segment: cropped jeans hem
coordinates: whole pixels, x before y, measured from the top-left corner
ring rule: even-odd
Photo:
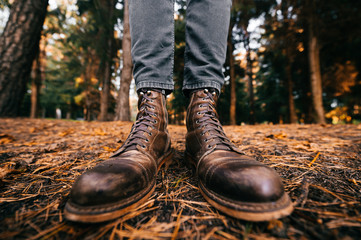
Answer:
[[[174,84],[171,84],[161,83],[158,81],[147,80],[143,80],[143,81],[137,83],[136,85],[136,89],[138,90],[144,88],[155,88],[159,89],[168,90],[167,92],[172,92],[174,88]]]
[[[218,81],[210,80],[203,80],[202,82],[189,84],[185,84],[183,87],[183,92],[187,91],[188,90],[200,89],[205,88],[213,88],[217,90],[220,93],[222,86]]]

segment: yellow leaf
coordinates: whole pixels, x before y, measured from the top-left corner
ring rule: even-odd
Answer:
[[[6,134],[0,134],[0,144],[4,144],[13,142],[14,140],[15,142],[15,138],[13,136]]]
[[[102,130],[103,129],[98,128],[96,130],[95,128],[94,134],[97,135],[102,136],[107,135],[109,135]]]
[[[74,129],[68,129],[68,130],[61,132],[58,134],[59,136],[63,137],[68,135],[74,133]]]
[[[117,148],[111,148],[106,146],[102,146],[104,147],[102,148],[108,152],[113,152],[117,150]]]

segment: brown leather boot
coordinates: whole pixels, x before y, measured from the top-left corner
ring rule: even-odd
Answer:
[[[75,182],[70,193],[70,198],[65,207],[64,215],[68,220],[80,222],[101,222],[114,219],[126,213],[145,202],[154,191],[156,183],[156,175],[161,165],[171,157],[170,138],[167,129],[167,125],[168,117],[166,107],[165,96],[157,91],[150,90],[140,92],[138,104],[139,111],[136,122],[133,125],[130,134],[122,147],[118,150],[107,160],[96,166],[79,177]]]
[[[215,90],[210,90],[204,89],[192,93],[189,106],[187,112],[187,126],[188,132],[186,136],[186,159],[196,170],[199,182],[199,187],[202,194],[207,201],[216,208],[225,213],[236,218],[251,221],[264,221],[278,218],[289,215],[293,211],[293,206],[287,193],[285,192],[280,178],[275,171],[252,158],[244,155],[232,144],[225,134],[219,121],[215,106],[216,108],[217,95]]]

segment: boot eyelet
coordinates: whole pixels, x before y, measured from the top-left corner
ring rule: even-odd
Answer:
[[[144,145],[140,146],[144,149],[146,149],[146,146]]]
[[[205,133],[201,133],[201,136],[204,136]]]
[[[151,132],[147,133],[150,135],[148,136],[152,136],[152,133]]]
[[[145,139],[146,142],[149,142],[149,139]]]
[[[210,145],[207,146],[209,150],[210,149],[213,147]]]
[[[202,113],[198,112],[197,111],[197,115],[200,115]]]
[[[208,93],[210,91],[208,89],[204,89],[204,93]]]
[[[200,103],[199,108],[202,108],[204,106],[201,104]]]
[[[151,99],[150,102],[154,103],[153,102],[155,101]]]
[[[208,142],[208,139],[204,139],[204,142]]]
[[[199,124],[199,120],[196,120],[196,124]]]
[[[155,125],[157,122],[157,120],[154,120]]]

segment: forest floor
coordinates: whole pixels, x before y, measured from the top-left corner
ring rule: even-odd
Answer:
[[[56,120],[0,119],[0,239],[178,239],[361,239],[361,125],[267,125],[245,126],[224,126],[226,133],[242,151],[276,170],[282,178],[286,189],[295,205],[295,210],[289,217],[268,222],[255,223],[238,220],[222,214],[208,204],[202,197],[198,190],[197,181],[183,161],[183,152],[185,148],[185,127],[172,125],[168,127],[172,137],[172,145],[176,153],[171,164],[161,169],[157,177],[157,188],[147,203],[114,221],[100,224],[77,224],[64,220],[63,209],[74,179],[89,168],[104,160],[124,142],[131,128],[131,122],[87,122]]]

